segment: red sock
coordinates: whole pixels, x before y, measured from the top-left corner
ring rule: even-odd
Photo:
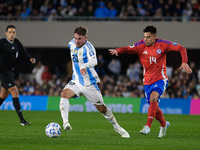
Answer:
[[[151,125],[156,114],[157,108],[157,102],[150,102],[150,105],[148,111],[148,115],[147,124],[145,125],[149,126],[150,129],[151,127]]]
[[[160,123],[161,127],[165,127],[166,126],[166,122],[163,115],[162,110],[159,108],[156,113],[155,117],[158,122]]]

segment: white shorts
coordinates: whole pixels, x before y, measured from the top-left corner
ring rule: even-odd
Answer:
[[[96,84],[92,84],[88,86],[87,87],[80,84],[76,82],[72,81],[71,81],[63,88],[65,89],[67,88],[71,90],[76,93],[77,96],[84,95],[89,102],[96,105],[102,105],[104,104],[102,95],[99,89],[97,84],[95,83]]]

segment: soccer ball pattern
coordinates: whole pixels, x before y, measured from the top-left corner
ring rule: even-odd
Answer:
[[[50,123],[46,126],[45,131],[46,135],[49,137],[53,137],[53,138],[57,137],[61,135],[61,128],[59,124],[54,122],[53,122],[51,123]]]

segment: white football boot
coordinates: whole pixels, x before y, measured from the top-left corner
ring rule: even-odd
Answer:
[[[73,129],[72,128],[70,124],[69,123],[65,123],[64,122],[63,127],[65,131],[69,131]]]
[[[140,134],[142,134],[146,135],[150,133],[150,129],[149,126],[145,125],[143,129],[141,131],[140,129]]]
[[[160,127],[160,131],[158,137],[160,138],[165,136],[166,135],[166,131],[167,129],[170,125],[170,124],[167,120],[166,122],[166,126],[164,127]]]
[[[114,130],[122,136],[120,137],[126,138],[130,138],[130,136],[128,132],[124,129],[122,127],[118,126],[119,127],[114,127]]]

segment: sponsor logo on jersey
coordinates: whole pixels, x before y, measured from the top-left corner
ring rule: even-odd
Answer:
[[[136,47],[133,45],[135,44],[128,46],[131,48]]]
[[[148,54],[148,52],[146,51],[144,51],[143,54]]]
[[[71,81],[70,80],[69,85],[74,85],[75,83]]]
[[[174,42],[172,42],[172,45],[177,46],[178,44]]]
[[[161,49],[157,49],[156,53],[157,51],[157,54],[161,54],[162,52],[162,50]]]
[[[16,47],[12,47],[13,51],[15,48]]]

